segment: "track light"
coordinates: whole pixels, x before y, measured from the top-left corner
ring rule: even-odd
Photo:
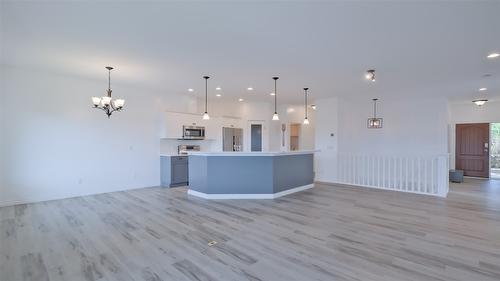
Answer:
[[[368,81],[369,80],[373,82],[375,82],[375,71],[374,69],[370,69],[369,71],[368,69],[365,75],[365,77]]]

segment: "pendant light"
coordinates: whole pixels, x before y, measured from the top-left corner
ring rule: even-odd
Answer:
[[[272,118],[273,121],[278,121],[279,119],[279,117],[277,111],[277,79],[278,81],[279,77],[273,77],[275,90],[274,93],[274,107],[275,111]]]
[[[208,97],[208,79],[211,77],[207,76],[202,77],[205,79],[205,111],[202,118],[204,119],[202,120],[209,120],[210,118],[207,111]]]
[[[485,104],[488,100],[486,99],[478,99],[471,101],[477,105],[477,106],[481,106]]]
[[[307,94],[308,94],[307,92],[309,88],[305,87],[307,88],[302,88],[304,89],[305,101],[305,117],[303,123],[304,124],[309,124],[307,107],[308,107],[307,100]]]
[[[117,111],[121,111],[123,108],[125,101],[124,99],[119,99],[113,100],[111,96],[112,92],[111,88],[110,87],[110,73],[113,68],[114,67],[109,66],[105,67],[108,71],[108,87],[107,92],[106,90],[107,95],[102,97],[92,97],[92,102],[95,108],[103,110],[108,117],[109,119],[113,112]]]
[[[374,104],[374,117],[372,118],[368,118],[368,128],[373,129],[378,129],[382,128],[383,119],[381,118],[377,118],[376,115],[376,104],[378,99],[376,98],[372,99],[372,100]]]

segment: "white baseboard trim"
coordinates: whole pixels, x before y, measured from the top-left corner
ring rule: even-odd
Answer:
[[[70,195],[62,196],[58,196],[51,198],[32,198],[20,200],[4,201],[0,201],[0,207],[9,207],[17,205],[26,204],[32,204],[36,203],[53,201],[67,199],[82,197],[96,195],[111,193],[131,190],[138,189],[150,188],[155,187],[162,187],[160,186],[150,186],[146,187],[133,187],[107,191],[103,192],[86,193]]]
[[[0,203],[0,207],[6,207],[18,205],[30,203],[32,203],[33,202],[23,201],[18,200],[16,201],[1,201]]]
[[[497,178],[491,178],[491,175],[490,177],[486,177],[485,179],[485,177],[481,177],[467,176],[462,176],[465,178],[475,179],[486,180],[495,179],[499,179]]]
[[[189,189],[187,193],[190,195],[206,199],[218,200],[219,199],[273,199],[277,198],[294,193],[306,190],[314,187],[314,184],[310,184],[301,186],[287,190],[272,194],[209,194],[196,191]]]

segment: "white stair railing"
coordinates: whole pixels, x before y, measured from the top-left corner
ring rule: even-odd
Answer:
[[[448,155],[412,156],[368,155],[357,154],[339,153],[337,159],[338,163],[337,178],[337,183],[352,185],[414,193],[433,195],[435,196],[446,197],[449,188],[448,184],[449,168]]]

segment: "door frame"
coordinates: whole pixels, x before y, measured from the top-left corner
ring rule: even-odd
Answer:
[[[473,176],[463,176],[470,178],[487,179],[491,179],[491,123],[500,123],[500,122],[492,122],[478,121],[473,122],[453,122],[451,128],[452,132],[450,135],[449,144],[453,145],[448,149],[453,153],[453,157],[450,157],[450,159],[453,159],[454,163],[453,167],[457,170],[457,149],[458,151],[457,144],[457,136],[456,131],[457,125],[465,124],[463,125],[472,124],[488,124],[488,173],[487,177]]]
[[[492,171],[491,158],[492,152],[491,148],[492,146],[492,142],[491,127],[492,123],[495,123],[500,124],[500,122],[489,122],[489,179],[500,180],[500,177],[492,177]]]
[[[261,146],[262,152],[267,151],[268,151],[269,147],[268,139],[269,137],[267,128],[268,122],[265,120],[247,120],[247,122],[245,128],[248,128],[243,132],[244,134],[244,138],[249,145],[248,145],[244,147],[244,151],[251,152],[251,125],[261,125],[262,127],[261,141],[262,147]]]
[[[263,150],[263,131],[264,125],[261,123],[257,123],[253,122],[251,123],[250,124],[250,151],[255,152],[252,150],[253,146],[253,138],[252,133],[253,135],[252,126],[260,126],[261,133],[260,134],[260,152],[264,151]]]

